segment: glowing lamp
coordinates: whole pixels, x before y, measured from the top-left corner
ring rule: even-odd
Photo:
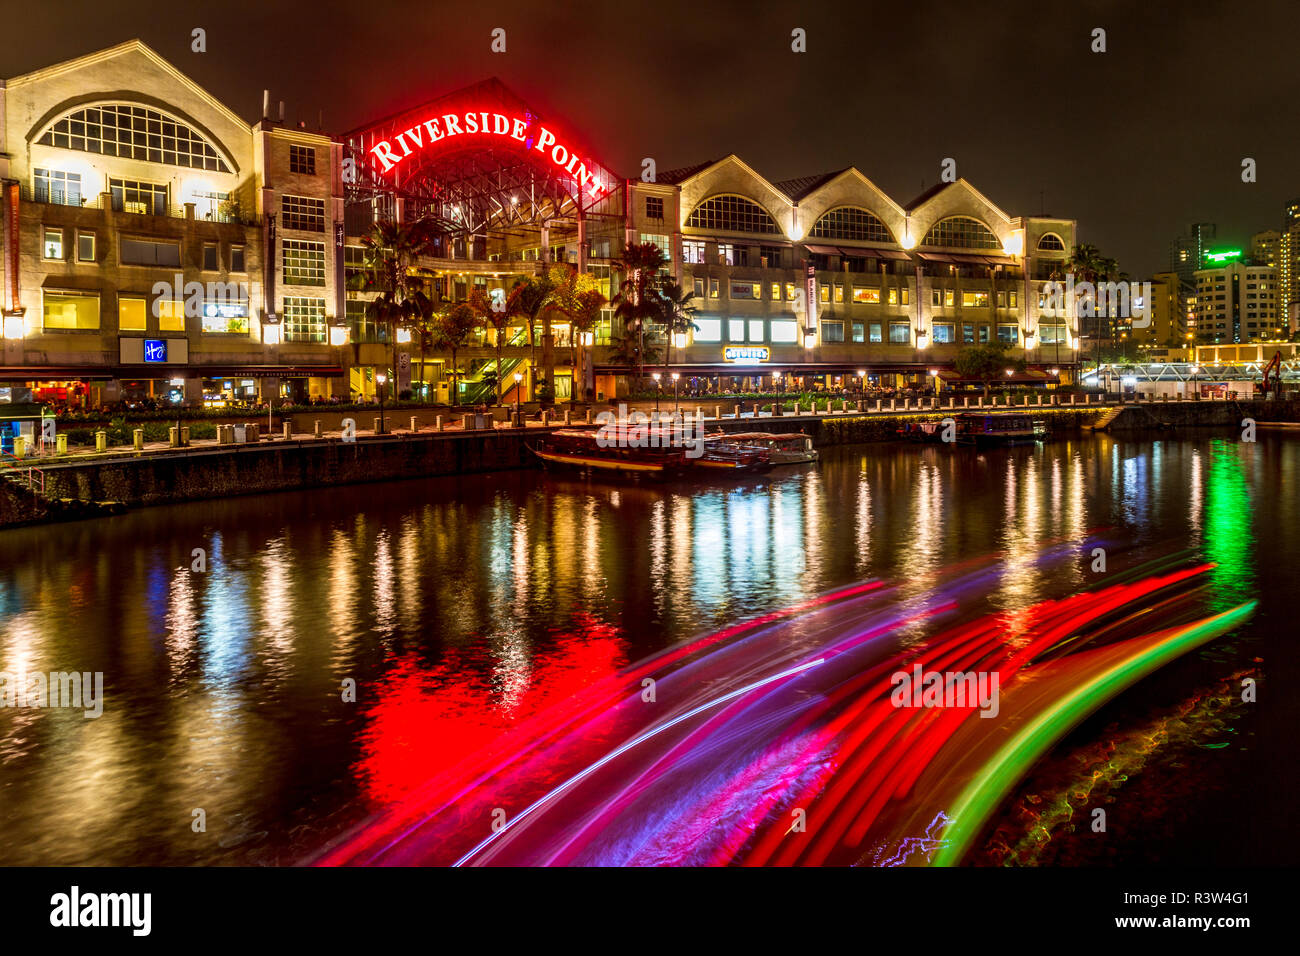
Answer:
[[[675,382],[679,380],[680,376],[678,372],[671,373],[671,379]]]
[[[278,345],[281,341],[281,328],[279,324],[264,324],[262,328],[263,332],[263,340],[265,345]]]
[[[910,249],[914,248],[916,244],[915,240],[910,233],[904,234],[904,236],[900,244],[905,249]]]
[[[412,340],[412,334],[410,329],[400,328],[396,332],[396,342],[399,344],[409,344]]]
[[[816,336],[812,333],[805,333],[804,338],[804,347],[808,349],[814,348],[816,343]]]
[[[3,326],[3,337],[8,340],[17,340],[25,337],[25,321],[22,315],[5,316]]]
[[[341,346],[347,344],[349,330],[345,327],[334,326],[330,328],[329,332],[330,346]]]
[[[387,376],[385,372],[381,371],[376,374],[376,379],[377,383],[381,386],[385,384],[387,380]]]
[[[587,346],[593,345],[594,341],[594,333],[589,331],[581,333],[580,340],[582,345]]]
[[[922,329],[916,329],[916,340],[918,348],[926,348],[928,336],[926,331]]]
[[[661,373],[657,372],[657,371],[652,373],[653,380],[657,383],[661,380]]]
[[[865,370],[858,370],[856,374],[860,378],[865,378],[866,372]]]
[[[676,332],[674,335],[674,345],[678,348],[685,348],[687,343],[687,336],[685,332]]]
[[[1032,348],[1033,345],[1034,333],[1030,332],[1026,332],[1024,335],[1024,343],[1026,349]]]
[[[1013,375],[1013,369],[1009,368],[1008,367],[1005,371],[1005,375],[1009,377]]]
[[[521,372],[515,372],[513,375],[514,380],[517,385],[522,382],[523,376]]]

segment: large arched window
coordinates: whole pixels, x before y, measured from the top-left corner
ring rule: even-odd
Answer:
[[[880,219],[870,212],[862,208],[850,206],[842,206],[828,211],[817,220],[809,234],[814,237],[832,239],[890,242],[894,239],[888,229]]]
[[[977,219],[964,216],[953,216],[941,220],[932,227],[923,240],[922,245],[931,246],[969,248],[1001,249],[1001,243],[990,229]]]
[[[57,121],[37,140],[39,144],[155,163],[229,173],[230,167],[207,138],[184,123],[152,108],[122,104],[102,104],[71,112]]]
[[[1037,249],[1041,251],[1061,252],[1065,251],[1065,245],[1062,239],[1057,235],[1053,233],[1046,233],[1040,239],[1037,244]]]
[[[700,229],[765,234],[779,234],[780,230],[770,214],[758,204],[746,198],[735,195],[720,195],[705,200],[695,207],[687,221],[687,227]]]

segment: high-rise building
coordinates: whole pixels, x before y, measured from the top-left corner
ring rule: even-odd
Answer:
[[[1249,252],[1250,259],[1253,264],[1277,268],[1279,264],[1280,254],[1281,233],[1277,230],[1267,230],[1255,234],[1251,237]]]
[[[1272,340],[1282,337],[1278,306],[1278,270],[1264,266],[1251,265],[1238,259],[1197,271],[1196,337],[1199,344],[1225,344]]]
[[[1195,285],[1195,272],[1204,265],[1204,257],[1217,234],[1217,226],[1213,223],[1194,223],[1190,225],[1189,235],[1176,237],[1171,244],[1170,271],[1177,273],[1182,281],[1190,285]]]
[[[1278,261],[1279,275],[1279,316],[1284,327],[1292,331],[1296,326],[1297,303],[1300,303],[1300,199],[1293,199],[1285,205],[1279,243]]]
[[[1188,332],[1187,302],[1189,294],[1194,295],[1192,288],[1184,284],[1175,272],[1154,273],[1151,280],[1150,325],[1144,327],[1133,326],[1130,333],[1134,342],[1142,345],[1179,347],[1187,344],[1186,339]]]

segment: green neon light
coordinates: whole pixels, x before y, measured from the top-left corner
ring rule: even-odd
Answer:
[[[1208,261],[1221,262],[1230,259],[1239,258],[1242,254],[1242,250],[1228,250],[1214,253],[1207,253],[1204,258]]]
[[[1153,648],[1145,649],[1094,676],[1028,724],[989,761],[955,801],[941,846],[931,862],[931,866],[953,866],[958,864],[984,823],[1030,766],[1057,740],[1113,696],[1169,661],[1236,627],[1253,613],[1257,602],[1251,601],[1236,608],[1187,626]]]

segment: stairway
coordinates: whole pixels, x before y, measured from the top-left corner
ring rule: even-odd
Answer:
[[[1094,431],[1104,430],[1118,418],[1123,412],[1126,406],[1113,406],[1106,411],[1098,420],[1089,426]]]

